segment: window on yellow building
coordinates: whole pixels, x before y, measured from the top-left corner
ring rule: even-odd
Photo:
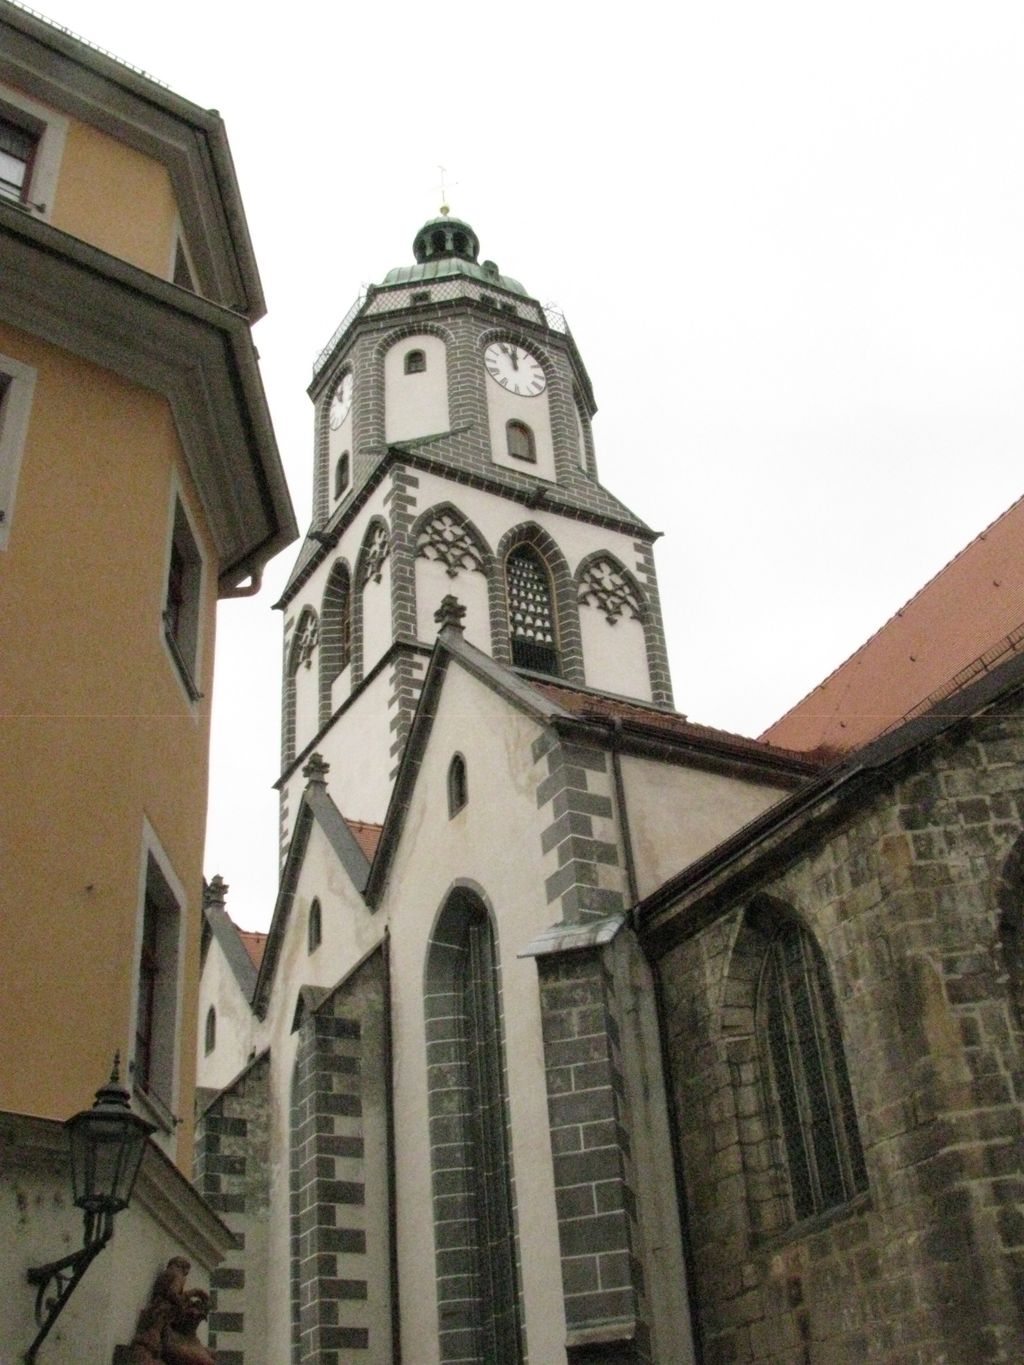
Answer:
[[[38,133],[0,114],[0,197],[17,202],[24,202],[28,197],[34,160],[39,139]]]
[[[6,549],[10,536],[19,471],[27,432],[35,379],[35,370],[11,358],[0,355],[0,550]]]
[[[195,681],[197,669],[201,597],[202,563],[197,544],[180,499],[176,502],[163,617],[166,640],[191,700],[197,700],[200,695]]]
[[[147,1096],[167,1122],[171,1122],[177,1044],[180,908],[173,892],[151,854],[148,858],[138,967],[133,1072],[133,1086]]]

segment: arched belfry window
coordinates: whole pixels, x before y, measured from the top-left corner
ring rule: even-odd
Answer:
[[[788,1180],[792,1218],[797,1221],[846,1203],[867,1187],[867,1177],[834,996],[822,955],[808,933],[794,920],[784,920],[771,936],[764,959],[757,1000],[757,1030],[774,1121],[773,1126]]]
[[[352,595],[349,569],[343,561],[338,561],[332,568],[324,593],[321,617],[321,636],[319,717],[321,725],[329,719],[333,711],[332,690],[334,681],[350,663],[352,632]]]
[[[427,367],[426,356],[424,351],[420,349],[416,349],[408,351],[404,358],[404,370],[405,374],[416,374],[425,372]]]
[[[530,463],[536,463],[536,448],[533,432],[529,426],[519,420],[509,420],[506,425],[507,449],[509,456]]]
[[[334,499],[339,499],[349,486],[350,478],[350,455],[348,451],[344,451],[337,460],[335,468]]]
[[[322,940],[322,912],[319,900],[315,897],[310,906],[308,921],[308,952],[312,953],[319,947]]]
[[[216,1043],[216,1009],[211,1005],[208,1010],[205,1021],[204,1040],[204,1046],[205,1054],[208,1055],[214,1050]]]
[[[447,788],[449,817],[452,817],[465,807],[468,801],[468,789],[467,770],[465,760],[462,755],[457,753],[453,757],[449,766],[447,781]]]
[[[434,1139],[431,1150],[437,1227],[437,1284],[439,1315],[442,1324],[440,1358],[490,1365],[518,1365],[522,1358],[514,1198],[498,952],[490,914],[478,895],[461,887],[452,893],[440,914],[429,946],[425,980],[425,1010],[428,1026],[428,1105]],[[453,1273],[450,1248],[460,1247],[459,1273]]]
[[[506,558],[505,571],[512,659],[514,665],[557,676],[559,672],[558,641],[553,592],[549,573],[539,554],[529,545],[521,544],[514,547]]]

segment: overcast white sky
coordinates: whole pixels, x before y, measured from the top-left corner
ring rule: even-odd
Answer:
[[[438,207],[438,163],[448,167],[453,211],[476,227],[484,256],[567,313],[601,409],[594,426],[602,482],[666,536],[656,552],[678,705],[694,719],[755,735],[817,683],[1024,489],[1020,456],[1024,434],[1024,11],[1019,3],[681,3],[415,4],[241,6],[217,0],[40,0],[47,15],[225,117],[270,309],[255,333],[272,413],[301,528],[309,522],[311,463],[310,364],[363,284],[410,260],[413,233]],[[230,910],[248,928],[268,923],[275,891],[281,615],[270,611],[295,552],[275,561],[259,598],[220,606],[207,869],[231,883]]]

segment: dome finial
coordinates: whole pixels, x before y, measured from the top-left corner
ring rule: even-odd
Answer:
[[[441,195],[441,203],[439,211],[441,216],[446,217],[450,215],[450,207],[447,201],[448,197],[447,188],[445,182],[445,178],[447,173],[445,167],[438,165],[438,168],[441,174],[441,182],[438,188]]]

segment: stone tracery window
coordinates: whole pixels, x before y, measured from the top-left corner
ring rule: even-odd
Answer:
[[[300,667],[310,668],[319,637],[319,630],[317,618],[312,611],[304,612],[299,624],[295,640],[293,658],[293,672]]]
[[[363,549],[363,561],[360,587],[371,580],[379,583],[382,577],[383,565],[389,553],[390,544],[387,529],[383,524],[377,523],[370,532]]]
[[[578,599],[580,603],[594,606],[604,614],[609,624],[614,624],[623,615],[642,621],[642,606],[637,592],[626,573],[609,557],[602,556],[592,561],[582,576],[579,586]]]
[[[792,1215],[795,1221],[845,1204],[868,1185],[834,997],[822,956],[806,931],[793,920],[779,926],[768,945],[758,992],[757,1025],[763,1065],[789,1185]]]
[[[553,591],[548,570],[537,552],[529,545],[521,544],[514,547],[507,556],[505,567],[512,660],[515,666],[555,675],[559,674],[558,640]]]
[[[418,535],[416,551],[417,556],[436,561],[444,565],[448,577],[455,577],[460,570],[485,572],[481,553],[474,538],[464,523],[448,512],[439,512],[424,525]]]

